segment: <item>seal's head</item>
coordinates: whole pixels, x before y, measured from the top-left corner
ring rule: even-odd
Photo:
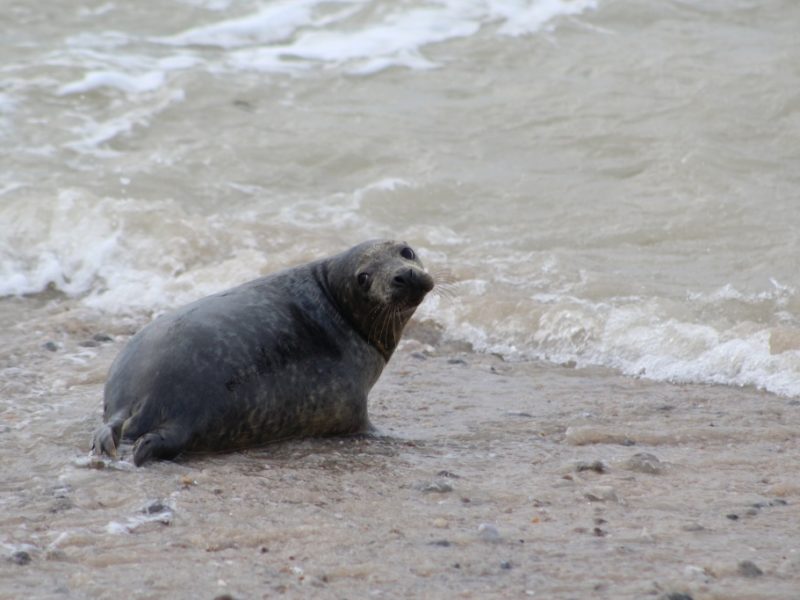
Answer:
[[[434,286],[434,280],[425,270],[415,251],[407,243],[387,240],[373,240],[359,245],[331,259],[327,274],[327,284],[344,317],[388,360],[398,343],[404,327],[417,307]]]

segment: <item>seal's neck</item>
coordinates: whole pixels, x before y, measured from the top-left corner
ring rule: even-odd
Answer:
[[[399,342],[406,324],[414,312],[414,308],[404,309],[390,305],[382,306],[369,305],[360,300],[358,291],[353,283],[354,278],[352,274],[338,266],[336,260],[328,259],[312,265],[312,271],[324,296],[328,299],[339,316],[343,319],[388,362]]]

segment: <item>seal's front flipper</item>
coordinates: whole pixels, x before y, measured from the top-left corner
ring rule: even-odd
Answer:
[[[134,465],[139,466],[151,460],[158,459],[172,459],[183,451],[187,440],[187,436],[180,434],[179,430],[167,427],[163,427],[155,431],[147,433],[138,438],[134,444],[133,453]]]
[[[117,458],[117,446],[119,442],[121,429],[121,423],[115,422],[110,422],[103,425],[95,431],[93,435],[92,450],[95,454],[105,454],[113,458]]]

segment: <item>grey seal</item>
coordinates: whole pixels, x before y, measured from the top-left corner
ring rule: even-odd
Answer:
[[[104,391],[104,424],[93,434],[93,452],[115,456],[121,439],[133,441],[133,462],[138,466],[152,459],[171,459],[184,451],[219,451],[239,449],[295,437],[351,434],[368,431],[367,396],[396,348],[406,323],[435,283],[408,243],[373,239],[334,256],[284,270],[204,298],[159,317],[135,334],[112,363]]]

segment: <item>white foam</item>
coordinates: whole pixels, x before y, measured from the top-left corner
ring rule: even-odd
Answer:
[[[286,40],[292,36],[300,26],[312,24],[312,7],[324,3],[319,0],[287,0],[282,2],[275,2],[253,14],[187,30],[173,36],[162,38],[161,42],[172,45],[183,46],[197,45],[204,46],[215,46],[228,49],[255,44],[270,44]]]
[[[231,51],[226,63],[235,69],[251,69],[270,72],[302,72],[314,65],[336,66],[344,64],[349,74],[368,75],[396,66],[417,70],[434,68],[438,64],[423,53],[428,46],[475,35],[486,25],[499,23],[499,34],[517,36],[534,32],[551,23],[560,15],[574,15],[596,6],[594,0],[443,0],[416,7],[401,5],[373,10],[362,0],[294,0],[274,3],[254,13],[194,28],[157,40],[161,43],[178,46],[210,46]]]
[[[130,75],[115,71],[94,71],[86,74],[82,80],[61,86],[58,91],[59,96],[89,92],[96,89],[105,87],[117,89],[123,92],[131,94],[153,91],[163,85],[165,76],[163,71],[152,71],[137,75]]]
[[[574,363],[580,366],[603,366],[616,369],[627,375],[675,383],[707,383],[754,387],[785,396],[800,396],[800,350],[790,347],[775,352],[771,346],[772,328],[756,322],[738,322],[728,325],[688,322],[675,317],[657,300],[629,299],[618,305],[563,296],[554,298],[546,305],[530,305],[527,315],[520,301],[516,313],[497,320],[496,306],[491,322],[481,316],[478,309],[470,312],[459,300],[452,306],[423,307],[421,314],[444,323],[449,336],[469,342],[479,351],[499,353],[511,359],[534,358],[560,363]],[[764,296],[760,293],[752,295],[757,303]],[[679,312],[686,313],[685,305]]]

